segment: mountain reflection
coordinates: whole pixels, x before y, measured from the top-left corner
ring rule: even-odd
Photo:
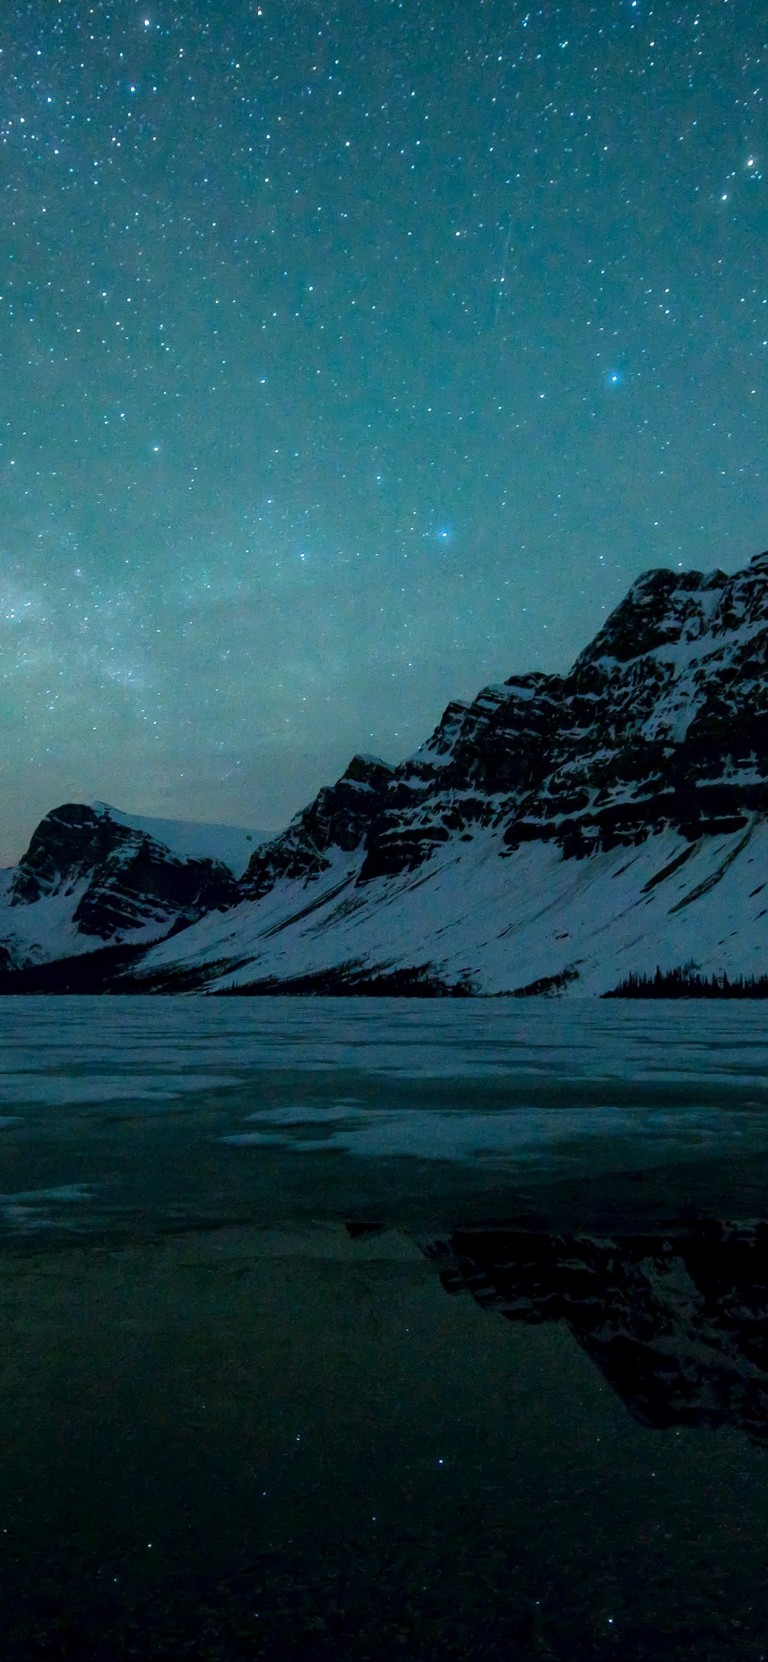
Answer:
[[[482,1306],[523,1324],[563,1321],[638,1422],[656,1428],[731,1425],[759,1441],[768,1441],[768,1224],[764,1221],[734,1223],[709,1219],[662,1235],[591,1236],[506,1228],[460,1229],[441,1239],[419,1239],[420,1248],[437,1264],[443,1287],[452,1294],[467,1292]]]

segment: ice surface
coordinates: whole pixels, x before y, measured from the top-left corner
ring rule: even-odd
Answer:
[[[244,1117],[263,1119],[273,1111],[253,1104],[261,1076],[307,1077],[342,1114],[358,1115],[360,1086],[373,1081],[395,1104],[412,1084],[466,1091],[462,1108],[483,1112],[483,1091],[502,1092],[505,1111],[543,1111],[574,1097],[623,1113],[630,1098],[658,1108],[662,1096],[728,1105],[729,1092],[737,1092],[740,1104],[768,1111],[768,1032],[761,1003],[716,1005],[685,1001],[634,1003],[534,999],[518,1002],[399,999],[271,998],[232,1000],[153,998],[0,998],[0,1107],[114,1100],[132,1095],[135,1100],[217,1092],[239,1099],[244,1088],[251,1107]],[[294,1092],[279,1105],[279,1124],[303,1118],[306,1098]]]
[[[143,998],[0,998],[0,1129],[15,1177],[0,1199],[0,1238],[122,1230],[187,1227],[188,1218],[271,1223],[296,1216],[297,1195],[312,1217],[350,1215],[362,1181],[383,1213],[406,1191],[421,1196],[425,1182],[458,1185],[463,1199],[478,1181],[502,1183],[498,1208],[503,1214],[516,1173],[539,1185],[585,1173],[613,1174],[703,1160],[719,1175],[721,1154],[759,1175],[768,1150],[768,1043],[763,1006],[527,1001]],[[332,1165],[336,1189],[326,1188]]]
[[[559,1148],[567,1155],[567,1145],[589,1139],[652,1139],[659,1150],[672,1138],[678,1146],[684,1137],[691,1147],[724,1146],[763,1126],[763,1113],[713,1114],[705,1108],[662,1111],[646,1108],[631,1110],[618,1104],[591,1107],[544,1109],[531,1104],[487,1114],[469,1109],[450,1112],[393,1109],[373,1116],[367,1109],[330,1108],[323,1114],[309,1105],[297,1116],[295,1109],[281,1125],[279,1111],[258,1116],[264,1129],[227,1134],[220,1140],[231,1146],[272,1145],[310,1153],[336,1148],[358,1156],[410,1155],[429,1160],[496,1160],[513,1156],[520,1161],[550,1159]]]

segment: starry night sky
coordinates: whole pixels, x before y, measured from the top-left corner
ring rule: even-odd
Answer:
[[[39,816],[59,801],[107,799],[128,810],[278,827],[360,749],[398,760],[424,739],[447,701],[522,669],[565,669],[640,571],[654,565],[736,568],[768,543],[766,444],[768,337],[768,14],[763,0],[571,0],[530,8],[513,0],[151,0],[150,4],[28,0],[2,8],[2,204],[0,481],[0,859],[17,857]]]

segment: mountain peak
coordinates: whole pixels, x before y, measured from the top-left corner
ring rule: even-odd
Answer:
[[[179,822],[132,818],[107,805],[66,805],[45,818],[8,883],[0,948],[47,952],[40,919],[57,918],[59,952],[83,951],[83,940],[141,940],[150,929],[168,938],[143,960],[139,984],[159,989],[245,986],[258,991],[473,991],[526,994],[611,991],[629,978],[690,967],[698,977],[762,975],[768,967],[768,655],[768,550],[734,574],[660,569],[642,573],[567,675],[522,674],[483,688],[471,702],[452,701],[421,750],[394,767],[376,757],[356,754],[337,782],[323,788],[279,836],[258,845],[240,882],[198,844],[179,844]]]

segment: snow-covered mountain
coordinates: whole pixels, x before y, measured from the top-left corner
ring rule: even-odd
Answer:
[[[183,861],[153,832],[103,807],[58,810],[41,825],[11,881],[10,911],[69,899],[71,927],[104,941],[168,935],[131,968],[131,984],[159,990],[456,991],[494,994],[557,991],[603,994],[627,976],[694,964],[702,974],[766,974],[768,955],[768,552],[734,575],[658,570],[642,575],[566,676],[527,674],[483,690],[472,703],[451,703],[425,746],[398,766],[361,755],[277,836],[258,844],[240,880],[187,844]],[[57,852],[63,823],[66,860]]]
[[[278,836],[257,849],[239,886],[239,904],[222,914],[209,915],[147,957],[143,968],[154,986],[269,989],[515,992],[557,990],[602,994],[628,975],[694,963],[702,973],[764,974],[768,961],[768,553],[737,574],[653,571],[642,576],[566,676],[529,674],[483,690],[471,704],[451,703],[425,746],[398,767],[361,755]]]
[[[88,953],[107,945],[147,943],[163,936],[217,907],[230,905],[237,897],[237,883],[260,836],[237,828],[129,816],[102,802],[87,806],[67,803],[45,816],[34,832],[28,849],[16,867],[0,873],[0,960],[6,968]]]

